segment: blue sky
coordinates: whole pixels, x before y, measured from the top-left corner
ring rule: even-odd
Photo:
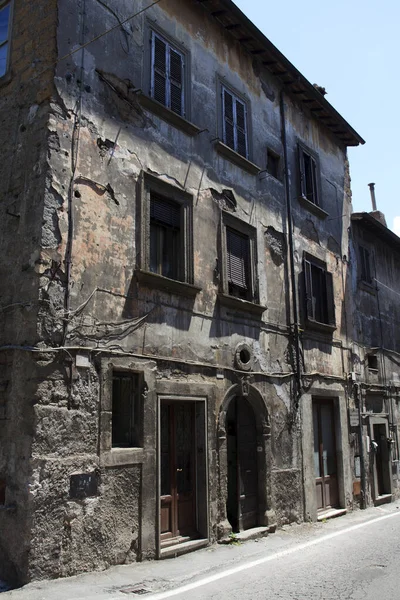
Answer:
[[[356,130],[366,141],[366,145],[349,149],[354,211],[372,211],[368,183],[375,182],[378,209],[385,213],[388,227],[400,234],[400,196],[398,178],[400,170],[400,64],[400,2],[396,0],[338,0],[326,2],[320,0],[273,2],[262,0],[234,0],[237,5],[278,48],[311,82],[324,86],[328,93],[326,98]]]

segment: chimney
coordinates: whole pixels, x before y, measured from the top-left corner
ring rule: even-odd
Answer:
[[[387,225],[386,220],[384,215],[381,211],[377,210],[375,191],[375,183],[369,183],[368,185],[370,189],[372,208],[373,209],[369,214],[375,218],[377,220],[383,225],[387,228]]]
[[[376,201],[375,192],[375,183],[369,183],[368,185],[370,189],[371,200],[372,204],[372,209],[373,211],[377,211]]]

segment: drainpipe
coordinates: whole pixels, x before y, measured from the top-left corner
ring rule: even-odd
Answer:
[[[355,399],[358,403],[359,432],[360,463],[361,485],[361,498],[362,496],[361,506],[362,510],[367,508],[366,497],[366,478],[364,456],[363,430],[362,419],[362,397],[359,383],[355,383],[354,387],[355,393]]]
[[[296,378],[295,401],[295,407],[297,410],[299,397],[302,385],[301,380],[300,347],[298,310],[297,293],[297,289],[295,277],[294,245],[293,240],[293,231],[292,210],[288,170],[288,160],[286,130],[285,109],[283,90],[280,94],[281,133],[282,137],[283,152],[284,156],[285,190],[287,210],[288,230],[288,239],[290,266],[290,274],[292,293],[293,316],[294,322],[294,340],[296,356]]]

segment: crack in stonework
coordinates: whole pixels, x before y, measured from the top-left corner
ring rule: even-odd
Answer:
[[[125,36],[126,44],[126,50],[124,47],[123,49],[128,55],[129,51],[129,36],[127,31],[126,30],[122,21],[115,11],[111,8],[104,2],[101,0],[97,0],[97,2],[101,5],[113,15],[120,25],[122,31]]]

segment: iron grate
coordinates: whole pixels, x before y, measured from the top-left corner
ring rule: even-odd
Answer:
[[[129,594],[142,595],[149,594],[150,590],[143,587],[130,586],[130,587],[121,588],[120,590],[122,593]]]

